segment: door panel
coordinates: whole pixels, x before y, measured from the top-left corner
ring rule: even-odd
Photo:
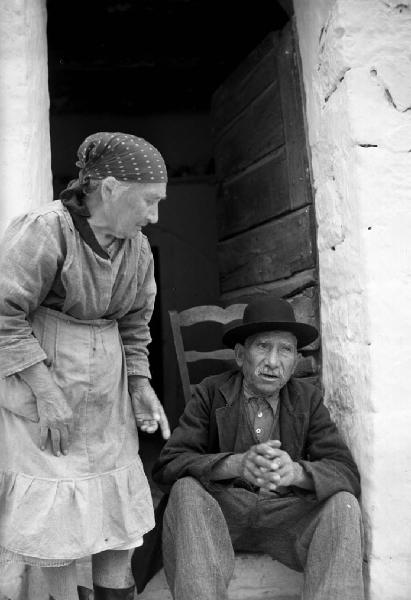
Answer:
[[[223,303],[246,302],[258,294],[273,292],[290,299],[299,318],[319,327],[317,260],[315,222],[307,147],[305,134],[304,115],[299,72],[299,58],[294,30],[291,22],[282,31],[270,33],[230,76],[214,94],[212,102],[212,111],[218,196],[218,218],[220,286]],[[314,371],[318,370],[319,358],[319,341],[305,351],[315,358]]]

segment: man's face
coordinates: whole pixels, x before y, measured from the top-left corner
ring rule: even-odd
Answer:
[[[158,206],[160,201],[166,197],[166,183],[139,184],[141,183],[123,184],[118,181],[111,191],[103,196],[104,209],[106,216],[112,235],[118,238],[131,238],[136,237],[141,228],[149,224],[155,224],[158,220]]]
[[[235,348],[236,362],[243,372],[245,388],[251,395],[265,396],[276,395],[292,376],[297,360],[297,342],[295,336],[289,332],[276,331],[255,334],[247,339],[244,345],[238,343]]]

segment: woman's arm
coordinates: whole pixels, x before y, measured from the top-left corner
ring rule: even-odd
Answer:
[[[151,378],[148,357],[148,345],[151,341],[149,325],[153,311],[155,298],[157,289],[154,277],[154,261],[148,241],[144,236],[142,242],[137,268],[138,288],[136,296],[131,310],[125,315],[118,320],[119,331],[124,346],[127,368],[127,372],[129,376],[138,376],[147,378]]]
[[[51,288],[57,272],[61,251],[58,245],[58,237],[41,216],[34,213],[16,218],[6,231],[0,246],[0,377],[5,377],[46,359],[46,355],[33,333],[27,318],[42,302]]]
[[[31,213],[17,218],[6,231],[0,247],[0,377],[6,377],[16,373],[30,386],[36,399],[40,422],[41,432],[40,446],[44,449],[46,444],[49,430],[53,452],[58,456],[67,453],[72,417],[71,410],[68,406],[62,392],[54,382],[48,369],[43,361],[48,357],[33,334],[27,317],[38,308],[52,287],[59,265],[63,259],[61,233],[57,224],[55,230],[41,215]]]

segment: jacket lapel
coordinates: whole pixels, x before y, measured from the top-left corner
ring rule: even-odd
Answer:
[[[240,413],[240,398],[242,386],[242,374],[239,372],[221,385],[219,391],[225,404],[226,405],[216,409],[216,419],[218,432],[220,452],[232,452],[234,448],[237,430],[239,425]]]
[[[280,417],[281,449],[287,452],[293,460],[300,458],[302,453],[304,442],[304,427],[308,416],[301,405],[299,392],[290,380],[280,393]]]

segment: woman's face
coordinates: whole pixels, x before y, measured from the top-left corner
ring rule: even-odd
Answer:
[[[158,220],[158,206],[160,201],[166,197],[166,183],[149,183],[145,184],[137,183],[128,183],[116,182],[117,185],[108,190],[102,190],[104,212],[106,217],[109,230],[112,235],[118,238],[134,238],[142,228],[149,224],[155,224]]]

